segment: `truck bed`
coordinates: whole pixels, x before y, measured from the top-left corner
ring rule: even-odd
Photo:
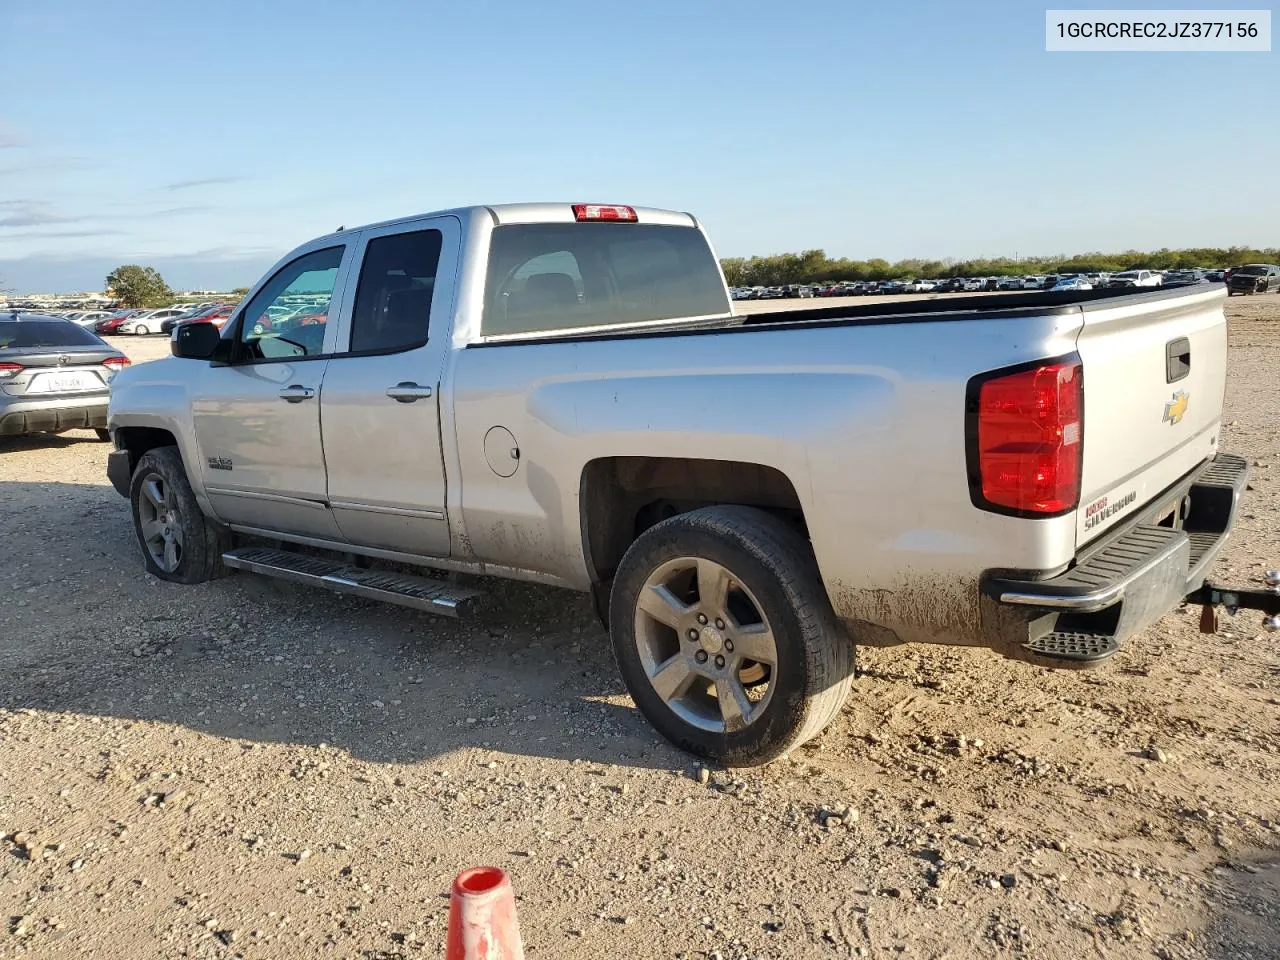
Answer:
[[[1206,284],[1185,284],[1154,288],[1118,288],[1077,291],[1035,291],[969,294],[944,294],[925,299],[916,298],[803,309],[769,311],[740,315],[741,326],[748,327],[794,323],[864,323],[937,321],[940,314],[949,315],[944,319],[964,319],[956,314],[970,314],[972,319],[984,319],[996,314],[1006,318],[1022,312],[1041,316],[1052,313],[1065,313],[1102,302],[1109,304],[1119,300],[1135,303],[1166,298],[1181,294],[1206,292],[1211,286]]]
[[[694,322],[679,321],[637,329],[598,330],[587,333],[549,333],[543,337],[521,337],[519,343],[578,342],[604,339],[668,337],[674,335],[704,335],[710,332],[729,332],[769,327],[805,325],[812,327],[868,325],[974,320],[1015,319],[1021,316],[1049,316],[1121,303],[1134,304],[1208,292],[1214,285],[1187,284],[1153,288],[1125,288],[1051,292],[1045,291],[941,295],[927,299],[918,298],[796,309],[774,310]],[[512,342],[503,338],[473,343],[469,347],[497,346]]]

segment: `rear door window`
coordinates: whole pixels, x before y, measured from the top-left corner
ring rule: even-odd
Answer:
[[[395,352],[417,348],[427,344],[430,315],[443,239],[442,231],[431,229],[378,237],[369,241],[361,271],[354,305],[350,352]]]
[[[614,223],[505,225],[493,229],[482,326],[485,337],[587,329],[729,314],[731,310],[719,268],[703,235],[695,228],[669,225]]]

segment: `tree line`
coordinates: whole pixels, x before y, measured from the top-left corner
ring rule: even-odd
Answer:
[[[787,284],[841,281],[990,276],[1100,272],[1111,273],[1134,269],[1224,268],[1252,262],[1280,263],[1280,248],[1216,248],[1162,249],[1154,252],[1128,251],[1117,253],[1091,253],[1017,258],[981,258],[961,261],[947,260],[909,259],[890,262],[881,258],[858,260],[829,258],[821,249],[746,258],[727,258],[720,261],[729,286],[775,286]]]

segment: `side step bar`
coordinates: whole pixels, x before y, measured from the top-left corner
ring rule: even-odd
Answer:
[[[223,553],[222,560],[229,567],[374,600],[383,601],[455,618],[471,614],[481,592],[424,577],[360,568],[337,560],[260,547],[243,547]]]

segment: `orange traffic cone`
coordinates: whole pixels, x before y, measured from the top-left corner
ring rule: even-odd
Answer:
[[[457,874],[452,888],[445,960],[525,960],[519,932],[512,887],[509,876],[504,870],[494,867],[475,867]]]

